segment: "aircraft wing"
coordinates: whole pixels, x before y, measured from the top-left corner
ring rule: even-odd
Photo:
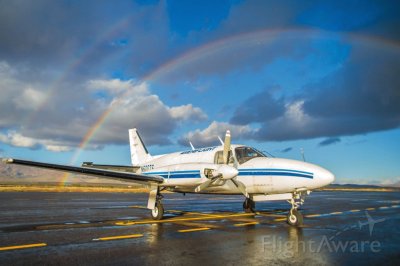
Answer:
[[[52,170],[56,170],[74,173],[106,178],[127,181],[144,184],[153,183],[163,183],[165,179],[159,176],[154,176],[134,173],[113,171],[95,168],[78,167],[65,165],[54,164],[39,162],[9,158],[2,160],[6,163],[11,164],[16,164],[35,167],[44,168]]]

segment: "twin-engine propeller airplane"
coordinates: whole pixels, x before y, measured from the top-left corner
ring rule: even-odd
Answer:
[[[150,189],[147,208],[151,210],[152,218],[158,220],[163,218],[164,210],[162,203],[161,191],[165,190],[182,193],[227,194],[240,194],[245,196],[243,207],[245,212],[254,212],[255,202],[261,201],[286,200],[292,205],[286,221],[291,225],[302,225],[303,217],[297,208],[304,203],[305,196],[309,194],[311,190],[325,186],[334,181],[334,174],[319,166],[305,162],[285,159],[268,157],[255,149],[244,145],[231,145],[231,137],[229,129],[223,142],[220,138],[222,146],[194,149],[186,151],[156,156],[150,155],[136,129],[130,129],[129,134],[132,166],[98,165],[91,163],[83,163],[81,167],[43,163],[9,158],[5,162],[89,175],[122,180],[147,185]]]

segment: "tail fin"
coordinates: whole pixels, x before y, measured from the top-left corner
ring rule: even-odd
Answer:
[[[151,160],[152,158],[145,146],[136,128],[129,130],[130,151],[131,153],[131,161],[133,166],[141,165]]]

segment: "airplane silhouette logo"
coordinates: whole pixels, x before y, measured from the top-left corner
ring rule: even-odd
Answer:
[[[359,225],[360,231],[364,225],[368,225],[369,227],[370,236],[372,236],[373,229],[375,224],[381,222],[385,221],[385,219],[384,218],[376,220],[375,220],[371,217],[367,211],[365,211],[365,213],[367,218],[367,222],[363,222],[359,221]]]

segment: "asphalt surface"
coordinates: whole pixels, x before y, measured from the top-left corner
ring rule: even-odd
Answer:
[[[290,206],[287,202],[256,203],[257,214],[245,214],[242,209],[243,196],[229,196],[165,194],[163,202],[167,212],[163,221],[155,222],[150,219],[148,210],[143,207],[147,201],[147,194],[81,193],[14,193],[2,192],[0,196],[0,265],[193,265],[279,265],[283,264],[332,265],[360,265],[373,264],[400,265],[400,194],[392,192],[314,192],[307,199],[301,210],[304,216],[304,226],[297,228],[286,224],[286,213]],[[368,215],[376,222],[372,228],[368,221]]]

